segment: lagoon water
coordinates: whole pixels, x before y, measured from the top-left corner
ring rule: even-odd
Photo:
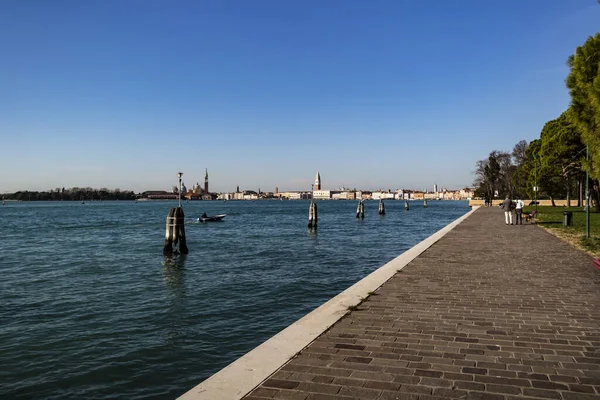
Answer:
[[[393,258],[470,210],[464,201],[432,201],[425,210],[421,202],[413,201],[409,212],[404,210],[404,201],[386,201],[387,216],[377,216],[378,201],[365,202],[365,221],[355,220],[356,201],[318,201],[319,226],[317,235],[307,232],[308,201],[185,202],[188,257],[167,261],[163,256],[165,217],[176,202],[120,202],[36,202],[8,203],[0,209],[0,398],[73,399],[168,399],[175,398]],[[227,213],[224,223],[197,224],[193,220],[205,211],[209,215]]]

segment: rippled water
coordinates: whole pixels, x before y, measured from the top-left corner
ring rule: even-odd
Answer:
[[[308,201],[285,201],[229,202],[191,202],[184,204],[189,256],[176,260],[165,260],[162,255],[165,219],[173,202],[94,202],[83,205],[76,202],[12,203],[0,207],[0,398],[97,399],[121,398],[166,399],[178,396],[346,288],[468,211],[466,202],[431,202],[426,210],[420,202],[412,202],[411,211],[404,211],[404,202],[386,201],[387,216],[377,216],[377,201],[366,202],[366,220],[355,220],[356,201],[319,201],[319,234],[307,233]],[[192,221],[204,211],[209,214],[228,213],[223,223],[197,224]]]

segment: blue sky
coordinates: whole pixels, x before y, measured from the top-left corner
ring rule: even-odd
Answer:
[[[189,187],[209,169],[212,191],[233,191],[238,183],[243,188],[269,190],[309,189],[318,168],[325,188],[335,189],[341,185],[366,189],[389,188],[461,187],[472,184],[474,163],[496,149],[509,151],[520,139],[534,140],[547,120],[557,117],[570,103],[564,83],[568,70],[564,63],[575,48],[600,29],[600,5],[594,0],[537,0],[483,1],[479,0],[301,1],[151,1],[25,1],[0,2],[0,192],[82,186],[143,190],[170,188],[180,168]]]

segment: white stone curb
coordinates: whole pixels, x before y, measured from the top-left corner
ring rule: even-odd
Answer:
[[[472,210],[378,269],[263,343],[179,397],[183,400],[238,400],[242,398],[277,371],[298,353],[306,347],[347,313],[350,306],[356,305],[371,292],[376,290],[405,266],[417,257],[479,208],[474,206]]]

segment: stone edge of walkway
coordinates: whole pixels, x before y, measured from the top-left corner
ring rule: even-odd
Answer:
[[[237,400],[244,397],[287,363],[296,355],[348,313],[348,308],[357,304],[371,292],[380,287],[400,270],[434,244],[479,208],[475,205],[472,210],[457,219],[392,260],[289,326],[179,397],[183,400],[203,400],[226,399]]]

